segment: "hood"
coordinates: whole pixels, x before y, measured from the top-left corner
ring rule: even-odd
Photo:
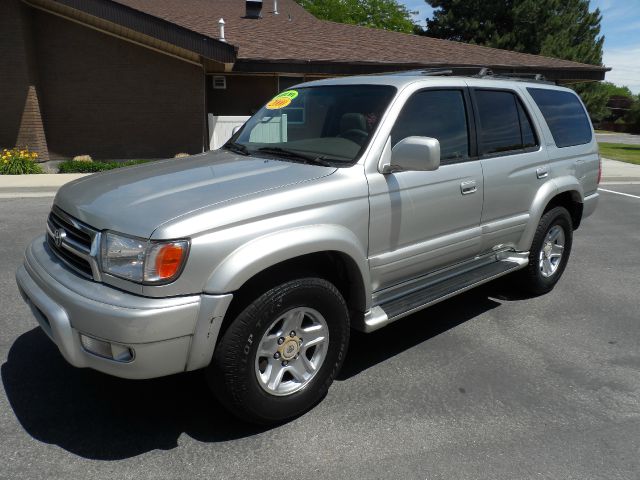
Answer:
[[[99,230],[108,229],[131,235],[148,238],[157,227],[164,223],[193,211],[249,195],[311,180],[332,174],[336,168],[287,162],[277,160],[243,156],[223,150],[219,150],[195,156],[152,162],[146,164],[118,169],[82,178],[65,185],[58,191],[54,203],[67,213]]]

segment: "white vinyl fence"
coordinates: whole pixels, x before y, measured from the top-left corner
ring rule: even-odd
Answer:
[[[210,149],[214,150],[219,148],[232,136],[233,130],[236,126],[241,126],[251,117],[247,116],[215,116],[212,114],[208,114],[208,118],[210,141]]]
[[[273,117],[256,125],[252,130],[250,134],[250,141],[257,143],[274,143],[287,142],[288,118],[287,113],[282,115]],[[233,134],[233,129],[238,126],[242,126],[250,117],[246,116],[215,116],[209,113],[208,117],[210,137],[210,149],[213,150],[220,148]]]

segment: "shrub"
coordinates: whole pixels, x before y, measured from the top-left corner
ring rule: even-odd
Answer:
[[[135,160],[123,162],[105,162],[95,161],[91,162],[74,160],[68,160],[58,165],[59,173],[93,173],[111,170],[117,168],[141,164],[146,162],[149,160]]]
[[[629,126],[629,131],[636,133],[640,133],[640,94],[634,98],[632,105],[625,118],[626,121]]]
[[[16,148],[11,149],[3,149],[0,158],[0,174],[7,175],[36,174],[40,174],[44,173],[42,167],[35,162],[38,156],[37,152],[31,152],[26,148],[22,149]]]

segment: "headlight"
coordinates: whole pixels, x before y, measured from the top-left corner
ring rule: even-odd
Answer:
[[[103,235],[101,250],[102,271],[112,275],[139,283],[166,283],[176,278],[180,273],[186,259],[189,245],[188,240],[178,240],[163,242],[150,241],[108,232]]]

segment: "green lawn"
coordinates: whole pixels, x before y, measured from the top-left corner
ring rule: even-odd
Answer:
[[[640,145],[636,145],[613,143],[599,143],[599,149],[602,157],[640,165]]]

